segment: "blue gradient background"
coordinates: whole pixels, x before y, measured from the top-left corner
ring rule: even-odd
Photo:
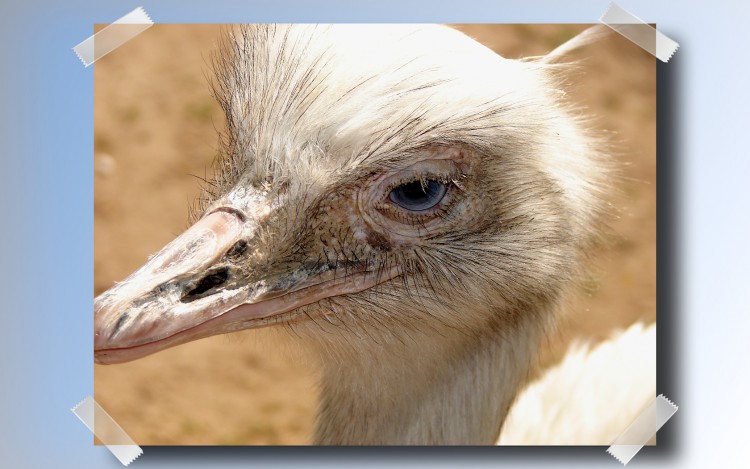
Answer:
[[[511,5],[495,1],[384,1],[358,5],[343,1],[167,1],[138,3],[122,1],[48,1],[0,6],[0,46],[2,69],[0,76],[1,251],[0,290],[3,300],[0,328],[0,466],[9,468],[66,467],[122,467],[104,447],[94,447],[90,433],[69,410],[93,390],[92,338],[93,234],[93,69],[83,67],[70,48],[91,34],[94,23],[108,23],[141,4],[156,22],[177,23],[274,22],[402,22],[595,23],[609,1],[527,1]],[[663,447],[647,448],[630,463],[634,467],[748,467],[745,448],[750,408],[750,340],[750,275],[750,210],[745,202],[750,198],[750,161],[747,149],[750,70],[747,60],[750,3],[621,1],[621,6],[654,23],[682,46],[670,63],[672,106],[660,115],[672,128],[672,161],[665,165],[675,189],[672,206],[662,207],[660,214],[676,221],[670,228],[677,236],[669,245],[679,261],[669,274],[677,292],[677,314],[668,321],[672,331],[659,339],[671,341],[668,363],[660,358],[659,389],[680,404],[680,410],[664,429]],[[360,466],[493,467],[504,464],[528,467],[616,467],[620,465],[598,448],[545,449],[526,448],[338,450],[319,448],[148,448],[132,467]]]

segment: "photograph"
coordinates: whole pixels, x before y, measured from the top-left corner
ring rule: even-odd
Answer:
[[[656,397],[657,59],[605,25],[579,24],[156,24],[93,65],[94,293],[93,318],[94,398],[138,445],[263,446],[545,445],[608,446]]]

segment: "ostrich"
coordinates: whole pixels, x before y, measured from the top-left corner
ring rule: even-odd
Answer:
[[[310,25],[277,26],[263,25],[238,28],[228,37],[216,59],[215,94],[226,114],[227,130],[215,178],[203,198],[196,223],[125,280],[95,299],[95,360],[104,364],[128,361],[196,339],[244,329],[271,326],[289,328],[296,343],[321,363],[321,398],[315,434],[316,444],[493,444],[537,352],[541,338],[552,323],[596,235],[607,171],[599,144],[565,102],[555,59],[585,40],[579,39],[538,60],[507,60],[457,31],[442,26]]]

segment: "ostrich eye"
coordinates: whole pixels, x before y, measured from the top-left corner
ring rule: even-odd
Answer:
[[[424,182],[418,180],[401,185],[393,189],[389,195],[389,199],[397,205],[407,210],[417,212],[427,210],[435,206],[442,200],[446,193],[448,188],[447,184],[434,180],[428,180]]]

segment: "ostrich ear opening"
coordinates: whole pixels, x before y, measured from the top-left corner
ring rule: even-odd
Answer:
[[[603,39],[612,33],[612,29],[604,24],[599,24],[590,27],[575,36],[545,55],[539,58],[539,62],[550,64],[559,62],[572,52],[580,48]]]

